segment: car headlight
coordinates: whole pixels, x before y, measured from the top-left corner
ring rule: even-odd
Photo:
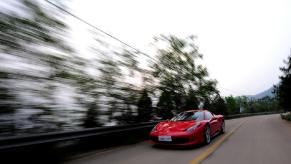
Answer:
[[[193,132],[200,124],[200,122],[197,123],[191,127],[186,130],[188,132]]]

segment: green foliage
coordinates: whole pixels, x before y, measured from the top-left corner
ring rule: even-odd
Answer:
[[[38,125],[39,130],[43,129],[47,130],[59,128],[62,124],[59,120],[51,119],[56,112],[54,111],[57,107],[57,101],[54,94],[59,83],[58,78],[63,67],[64,55],[73,51],[65,44],[63,35],[66,29],[66,25],[57,18],[55,11],[49,11],[38,2],[31,0],[20,0],[14,7],[18,10],[3,9],[0,13],[0,31],[1,35],[0,48],[0,62],[1,67],[0,74],[0,98],[1,113],[8,111],[12,112],[16,110],[21,110],[21,108],[27,108],[35,110],[35,114],[32,114],[29,119]],[[30,98],[24,98],[24,95],[29,95]]]
[[[128,77],[132,77],[137,70],[138,72],[137,63],[135,58],[128,53],[131,53],[127,51],[120,54],[117,53],[112,55],[122,56],[122,59],[118,60],[110,59],[110,57],[100,61],[99,69],[100,73],[99,84],[100,84],[99,89],[101,89],[102,96],[106,99],[105,103],[109,110],[108,110],[107,114],[110,115],[110,120],[115,119],[123,123],[130,123],[134,122],[133,109],[137,104],[138,90],[134,85],[124,80]],[[114,116],[115,113],[120,113],[120,116]]]
[[[276,99],[277,98],[274,98],[267,96],[260,99],[250,99],[244,96],[232,97],[234,96],[230,96],[225,98],[228,114],[237,114],[241,112],[244,113],[249,113],[264,112],[279,111],[278,102]],[[242,111],[239,110],[242,109]]]
[[[159,100],[157,106],[157,115],[163,119],[169,119],[173,117],[173,113],[172,112],[174,109],[174,102],[172,97],[172,93],[171,95],[170,93],[166,91],[162,91],[161,96],[160,95]]]
[[[230,114],[235,114],[239,113],[240,104],[239,106],[239,104],[233,96],[228,96],[230,97],[225,97],[226,104],[227,108],[227,113]]]
[[[194,90],[190,89],[186,98],[185,107],[185,109],[198,109],[199,102],[197,98],[196,94]]]
[[[100,126],[100,123],[99,123],[97,118],[98,114],[98,110],[97,110],[98,108],[97,103],[93,102],[90,103],[92,104],[88,104],[87,107],[86,115],[85,115],[82,126],[86,128],[91,128]]]
[[[0,71],[0,104],[0,110],[1,108],[0,114],[13,113],[15,108],[16,108],[16,104],[12,102],[15,98],[15,97],[12,92],[7,85],[7,83],[2,79],[9,79],[9,73],[2,71]]]
[[[147,90],[145,88],[142,92],[142,94],[139,100],[138,101],[137,105],[138,109],[137,108],[138,113],[137,120],[141,122],[145,122],[150,120],[152,116],[152,101],[148,94]]]
[[[278,104],[278,100],[277,102],[276,98],[272,98],[268,96],[267,96],[260,99],[255,100],[253,99],[249,101],[248,102],[245,112],[251,112],[249,113],[257,112],[261,112],[278,111],[279,109]]]
[[[209,108],[209,110],[215,114],[217,114],[228,115],[227,106],[223,98],[221,97],[219,96],[221,95],[217,95],[212,102]]]
[[[289,113],[282,113],[281,116],[281,118],[287,120],[287,121],[291,121],[291,114]]]
[[[276,86],[275,87],[275,92],[278,98],[280,107],[284,109],[286,111],[291,111],[291,103],[290,99],[291,95],[291,55],[290,55],[287,60],[288,61],[284,61],[286,65],[285,67],[281,67],[280,69],[283,73],[282,77],[281,75],[280,78],[280,83]]]
[[[201,65],[197,64],[197,60],[202,59],[202,55],[198,51],[198,47],[194,43],[194,38],[193,36],[183,39],[171,35],[169,36],[161,36],[156,38],[156,45],[166,45],[166,47],[162,49],[158,47],[158,62],[152,65],[153,70],[152,75],[158,79],[159,83],[157,87],[162,93],[160,99],[163,100],[160,104],[166,103],[170,105],[168,108],[177,112],[182,111],[185,107],[190,108],[190,105],[194,105],[191,108],[197,108],[198,102],[204,101],[208,100],[210,96],[218,92],[216,88],[216,81],[208,78],[208,73],[206,68]],[[163,97],[166,93],[168,95],[167,100]]]
[[[252,112],[271,111],[277,109],[278,102],[274,99],[268,97],[258,100],[249,100],[245,97],[226,97],[224,101],[216,87],[217,81],[209,78],[208,70],[197,62],[203,59],[197,48],[194,37],[180,38],[171,35],[156,37],[157,53],[156,62],[150,64],[150,70],[142,69],[138,61],[140,53],[123,48],[113,50],[105,41],[99,40],[97,45],[94,41],[93,47],[97,52],[92,59],[85,59],[71,49],[65,42],[66,25],[61,21],[61,14],[49,9],[35,1],[30,0],[20,0],[19,4],[21,9],[21,13],[9,10],[0,12],[0,31],[1,35],[0,44],[0,116],[13,113],[23,108],[32,109],[34,113],[28,118],[32,125],[37,125],[35,129],[39,132],[54,130],[61,130],[70,127],[78,126],[88,128],[100,126],[104,123],[113,121],[119,124],[125,124],[150,120],[154,112],[165,120],[171,118],[173,114],[184,110],[197,109],[200,102],[204,103],[204,108],[208,109],[216,114],[234,114],[239,113],[240,106],[244,108],[244,112]],[[289,60],[289,67],[280,69],[285,73],[278,88],[279,102],[286,109],[291,109],[288,100],[290,88],[290,57]],[[61,106],[57,93],[63,92],[65,87],[71,88],[73,95],[64,95],[73,97],[73,104]],[[5,125],[0,119],[0,131],[14,130],[14,124]],[[154,108],[150,96],[160,95],[158,99],[157,108]],[[101,116],[106,116],[105,121],[101,122]],[[29,99],[24,99],[22,95],[29,95]],[[76,118],[65,114],[77,114]],[[144,78],[139,86],[139,77]],[[63,121],[69,118],[74,121]],[[74,106],[77,110],[69,108]],[[104,45],[101,49],[99,44]]]

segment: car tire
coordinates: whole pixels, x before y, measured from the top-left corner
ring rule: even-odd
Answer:
[[[211,141],[211,130],[208,124],[205,128],[204,135],[204,140],[205,144],[209,144]]]
[[[222,135],[225,131],[225,121],[222,121],[221,126],[220,132]]]

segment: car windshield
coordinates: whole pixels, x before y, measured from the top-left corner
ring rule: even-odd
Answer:
[[[184,112],[182,113],[181,113],[171,119],[171,121],[184,121],[197,120],[201,120],[203,115],[203,112]]]

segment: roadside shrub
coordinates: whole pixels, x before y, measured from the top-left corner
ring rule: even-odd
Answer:
[[[291,113],[289,112],[287,113],[283,113],[281,114],[281,118],[287,120],[287,121],[291,121]]]

